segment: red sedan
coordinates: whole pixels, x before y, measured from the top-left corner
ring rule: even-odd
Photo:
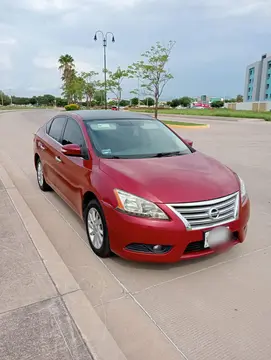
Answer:
[[[250,212],[250,205],[244,182],[240,177],[226,166],[194,149],[191,142],[183,139],[163,123],[149,116],[133,113],[97,110],[99,111],[78,111],[67,114],[59,114],[38,130],[34,138],[34,160],[39,187],[43,191],[55,190],[84,221],[91,248],[99,257],[107,257],[113,252],[124,258],[139,261],[164,262],[174,262],[184,259],[201,257],[243,242],[245,239]]]

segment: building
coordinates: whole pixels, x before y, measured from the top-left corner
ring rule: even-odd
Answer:
[[[244,101],[271,101],[271,55],[264,54],[259,61],[256,62],[247,66],[246,72],[245,83],[244,97]]]

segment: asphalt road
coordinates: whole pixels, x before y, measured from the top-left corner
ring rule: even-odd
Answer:
[[[54,193],[45,195],[38,191],[33,164],[32,145],[33,134],[39,126],[54,115],[54,111],[35,111],[0,114],[0,157],[7,167],[13,180],[58,252],[89,299],[126,356],[128,360],[146,359],[151,360],[169,359],[208,360],[269,360],[271,356],[271,278],[271,124],[263,122],[210,122],[211,127],[202,129],[179,129],[183,136],[192,139],[196,148],[218,159],[238,172],[247,185],[252,204],[252,211],[247,240],[244,244],[236,247],[227,253],[210,257],[200,260],[185,262],[173,265],[150,265],[133,263],[114,257],[103,261],[95,257],[88,247],[84,228],[80,220]]]

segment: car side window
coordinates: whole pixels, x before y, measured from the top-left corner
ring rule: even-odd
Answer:
[[[52,123],[53,119],[51,119],[46,125],[46,132],[48,135],[50,128],[50,127]]]
[[[62,133],[63,131],[64,126],[66,122],[66,118],[64,117],[58,117],[54,119],[51,124],[48,135],[57,141],[60,142]]]
[[[62,142],[62,145],[74,144],[78,145],[82,148],[85,148],[85,142],[84,137],[82,131],[80,127],[76,121],[72,119],[68,119],[68,121],[64,131]]]

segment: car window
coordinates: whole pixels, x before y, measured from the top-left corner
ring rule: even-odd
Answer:
[[[66,122],[66,118],[64,117],[58,117],[54,119],[52,123],[48,134],[54,139],[59,142],[60,142],[63,129]]]
[[[80,127],[76,121],[72,119],[68,119],[68,121],[64,131],[62,142],[62,145],[75,144],[76,144],[82,147],[82,148],[85,147],[85,142],[82,131]]]
[[[87,130],[95,148],[99,156],[109,158],[115,157],[124,158],[145,158],[159,156],[163,156],[163,154],[173,153],[172,156],[191,154],[191,150],[181,139],[162,123],[158,121],[146,119],[123,119],[117,120],[104,120],[86,121]]]
[[[51,119],[46,125],[46,132],[48,135],[50,128],[50,127],[52,123],[53,119]]]

